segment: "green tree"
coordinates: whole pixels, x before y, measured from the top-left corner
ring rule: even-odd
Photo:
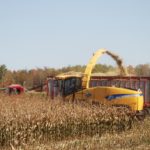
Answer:
[[[3,64],[4,65],[0,65],[0,81],[3,81],[5,75],[7,71],[7,69],[5,65]]]

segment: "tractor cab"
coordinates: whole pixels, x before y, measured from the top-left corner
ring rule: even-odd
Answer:
[[[47,86],[48,84],[48,94],[51,98],[52,99],[53,99],[58,96],[65,97],[78,91],[82,90],[82,77],[78,75],[66,75],[62,74],[64,75],[59,75],[55,77],[49,77],[47,81],[48,82]]]

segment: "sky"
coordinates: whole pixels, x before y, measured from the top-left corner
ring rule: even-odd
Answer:
[[[101,48],[105,48],[119,55],[124,61],[124,65],[132,65],[134,66],[140,64],[150,63],[150,0],[82,0],[10,0],[0,0],[0,65],[5,64],[9,70],[29,69],[46,67],[55,68],[59,68],[71,65],[86,65],[94,52]],[[115,62],[108,56],[104,55],[99,59],[97,63],[116,65]]]

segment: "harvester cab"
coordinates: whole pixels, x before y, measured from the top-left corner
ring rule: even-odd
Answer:
[[[81,90],[82,90],[82,75],[76,75],[72,72],[68,72],[70,73],[61,74],[55,77],[48,77],[48,95],[50,95],[51,99],[54,99],[54,97],[60,96],[64,98]]]
[[[136,112],[137,111],[139,112],[143,110],[143,106],[144,102],[143,99],[143,95],[141,91],[133,90],[130,89],[107,86],[104,86],[90,87],[90,80],[92,71],[99,57],[104,54],[107,54],[113,58],[116,62],[120,71],[120,76],[126,76],[128,75],[126,69],[123,65],[123,63],[119,56],[111,52],[104,49],[100,49],[93,55],[88,64],[86,67],[84,74],[74,73],[73,72],[69,73],[60,74],[60,75],[53,77],[49,77],[47,81],[48,91],[48,95],[53,99],[58,96],[62,97],[66,100],[75,100],[73,99],[82,100],[92,100],[92,102],[97,103],[101,103],[107,105],[123,106],[127,107]]]

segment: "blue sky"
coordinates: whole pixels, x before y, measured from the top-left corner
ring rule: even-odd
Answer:
[[[126,65],[135,65],[139,64],[150,63],[150,0],[144,0],[84,0],[45,0],[0,0],[0,64],[6,64],[7,68],[12,70],[25,69],[29,69],[39,67],[54,67],[59,68],[70,65],[86,65],[93,52],[100,48],[105,48],[119,54],[123,59]],[[97,62],[116,65],[109,56],[104,56]]]

